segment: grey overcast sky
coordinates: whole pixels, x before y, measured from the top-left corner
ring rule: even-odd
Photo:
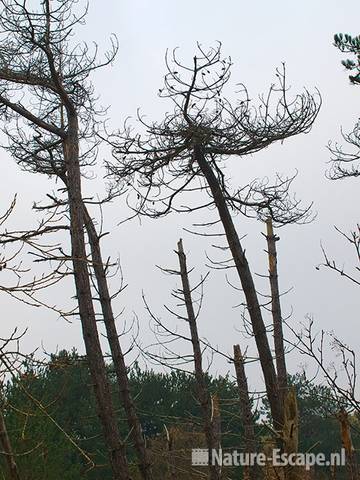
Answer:
[[[168,105],[156,96],[164,71],[164,55],[167,48],[180,47],[181,58],[192,59],[197,40],[207,47],[219,40],[223,45],[223,54],[231,56],[234,64],[231,85],[241,82],[248,86],[251,98],[266,90],[274,79],[275,68],[286,62],[288,82],[295,94],[305,87],[312,91],[317,87],[323,98],[322,109],[311,133],[272,147],[252,157],[230,160],[227,172],[234,182],[241,183],[255,177],[272,176],[277,172],[292,175],[297,168],[299,174],[293,188],[304,202],[313,202],[317,217],[311,225],[289,226],[280,230],[279,255],[280,281],[283,290],[293,289],[284,300],[284,311],[293,310],[291,322],[298,327],[307,314],[312,314],[318,329],[334,330],[344,341],[357,348],[359,325],[360,296],[357,287],[325,270],[318,271],[314,268],[322,259],[320,241],[324,244],[329,254],[351,268],[356,263],[352,252],[334,230],[334,224],[348,232],[359,220],[359,203],[360,181],[329,182],[325,177],[329,155],[326,146],[329,140],[340,140],[340,127],[350,130],[360,114],[360,89],[350,85],[346,73],[340,63],[342,57],[332,44],[333,34],[339,32],[359,34],[360,6],[358,1],[319,0],[287,1],[200,0],[192,1],[138,0],[134,1],[90,0],[90,8],[86,26],[79,28],[78,37],[99,43],[101,51],[107,46],[110,34],[117,34],[120,50],[114,65],[95,74],[94,82],[102,104],[109,105],[109,124],[113,127],[120,126],[126,117],[135,115],[138,106],[150,119],[159,119]],[[155,265],[176,267],[177,258],[173,251],[179,236],[183,238],[189,261],[196,269],[194,277],[206,272],[206,253],[216,258],[217,254],[206,239],[189,235],[182,229],[207,216],[171,215],[162,220],[116,225],[128,212],[121,198],[104,211],[106,227],[112,234],[106,238],[106,253],[120,257],[127,288],[118,301],[117,308],[126,310],[118,322],[131,321],[135,311],[139,319],[141,343],[146,344],[153,341],[141,298],[142,289],[152,307],[166,321],[166,314],[162,306],[170,297],[170,290],[174,285],[174,279],[160,274]],[[15,326],[29,328],[22,347],[28,351],[42,344],[47,351],[75,346],[82,352],[82,340],[79,322],[68,324],[48,311],[28,307],[2,295],[2,338]],[[238,332],[241,327],[240,310],[235,308],[240,296],[226,285],[224,273],[213,271],[206,285],[204,307],[199,326],[203,335],[229,353],[233,344],[239,341],[244,348],[250,342]],[[32,222],[31,205],[55,186],[47,179],[24,173],[3,153],[1,183],[1,204],[4,209],[14,193],[19,195],[17,211],[11,223],[19,227]],[[236,223],[241,234],[248,234],[244,241],[254,272],[266,273],[266,259],[262,224],[237,217]],[[64,286],[48,293],[49,300],[58,304],[71,295],[71,289]],[[93,191],[103,190],[101,174],[89,187]],[[296,371],[302,359],[293,354],[290,371]],[[213,371],[224,372],[228,367],[222,360],[213,366]],[[99,158],[99,163],[108,154],[105,150]],[[259,283],[259,289],[263,291],[267,284]]]

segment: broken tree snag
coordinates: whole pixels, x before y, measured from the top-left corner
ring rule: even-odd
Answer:
[[[271,293],[271,307],[273,322],[273,329],[277,376],[279,389],[279,395],[281,403],[283,406],[287,385],[287,371],[286,367],[284,343],[281,307],[279,288],[277,262],[277,254],[276,243],[280,238],[274,234],[272,218],[268,218],[266,222],[267,229],[267,233],[266,237],[267,241],[269,268],[269,278]]]
[[[356,455],[354,447],[352,441],[350,425],[349,418],[348,414],[345,409],[341,409],[338,414],[337,417],[340,423],[342,446],[345,450],[346,462],[346,467],[348,474],[348,480],[359,480],[359,473]]]
[[[177,245],[178,249],[177,253],[179,260],[182,288],[181,292],[183,296],[187,314],[187,319],[190,331],[194,360],[194,367],[198,400],[200,404],[202,412],[205,436],[209,453],[209,478],[212,480],[219,480],[221,477],[221,469],[219,465],[212,465],[212,450],[218,449],[220,442],[220,434],[218,401],[215,404],[209,393],[203,368],[202,359],[202,354],[197,325],[197,318],[193,303],[187,267],[186,256],[184,252],[182,240],[180,239]]]
[[[8,468],[9,476],[9,480],[21,480],[18,469],[14,454],[12,448],[10,439],[7,430],[4,416],[2,411],[0,408],[0,442],[6,461]]]
[[[240,412],[244,430],[244,454],[249,453],[249,454],[257,452],[257,444],[255,434],[255,426],[252,411],[247,379],[245,372],[244,359],[239,345],[233,345],[234,359],[234,363],[239,396]],[[255,464],[254,466],[246,467],[246,476],[251,480],[257,480],[262,477],[262,472]]]

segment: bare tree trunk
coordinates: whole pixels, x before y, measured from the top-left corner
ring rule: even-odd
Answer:
[[[282,410],[282,418],[284,414],[284,400],[287,388],[287,372],[285,358],[282,318],[280,298],[278,278],[276,241],[278,240],[278,236],[274,235],[272,219],[270,218],[266,221],[267,229],[267,234],[266,236],[268,249],[269,271],[269,277],[271,292],[271,307],[273,320],[274,336],[274,342],[276,361],[277,376],[279,389],[279,394]]]
[[[223,226],[231,253],[234,261],[245,296],[253,330],[263,374],[273,422],[276,429],[281,429],[282,423],[281,407],[280,405],[277,378],[266,330],[253,279],[247,260],[221,188],[217,179],[211,167],[205,157],[202,147],[198,145],[194,145],[194,152],[195,158],[209,186]]]
[[[8,468],[9,472],[9,480],[21,480],[18,469],[17,465],[8,434],[4,417],[2,412],[0,409],[0,444],[1,444]]]
[[[257,452],[257,446],[255,434],[255,428],[250,399],[247,380],[244,365],[244,359],[239,345],[234,345],[233,349],[234,353],[234,363],[238,388],[239,394],[240,411],[244,429],[244,444],[245,442],[244,452],[249,454]],[[262,475],[261,471],[256,465],[247,467],[250,480],[259,480]]]
[[[97,284],[98,292],[108,339],[120,394],[122,404],[125,410],[128,424],[138,457],[141,474],[144,480],[151,480],[151,468],[144,440],[142,429],[130,390],[128,374],[117,331],[106,274],[102,258],[99,237],[97,233],[92,219],[84,204],[84,216],[85,224],[91,249],[92,261]]]
[[[182,240],[180,239],[178,243],[178,249],[177,253],[179,258],[180,272],[182,284],[182,291],[187,312],[187,318],[189,325],[194,357],[194,366],[197,389],[197,395],[202,410],[204,425],[204,431],[209,451],[209,478],[212,480],[219,480],[221,476],[221,469],[219,465],[212,465],[212,450],[218,449],[220,441],[219,436],[219,425],[217,425],[218,420],[212,400],[207,388],[205,377],[202,364],[202,355],[197,326],[196,317],[193,305],[186,260],[186,256],[184,252]]]
[[[84,232],[84,216],[81,189],[81,179],[79,161],[78,123],[76,115],[72,112],[68,112],[69,127],[67,136],[63,143],[64,153],[64,158],[67,169],[68,199],[69,200],[72,258],[77,299],[88,363],[92,379],[97,405],[97,411],[102,425],[105,442],[109,452],[109,456],[114,480],[130,480],[124,445],[121,441],[116,416],[113,405],[110,386],[107,376],[105,363],[103,357],[97,328],[88,269]]]

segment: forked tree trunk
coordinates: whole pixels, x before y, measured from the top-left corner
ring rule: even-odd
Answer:
[[[131,432],[131,437],[134,443],[139,462],[139,466],[143,480],[151,480],[151,468],[145,444],[141,425],[136,410],[130,389],[128,374],[116,327],[104,264],[102,258],[99,237],[97,233],[92,219],[84,204],[84,219],[90,245],[92,258],[92,265],[94,270],[103,317],[118,385],[120,394],[120,399],[125,411],[128,425]]]
[[[269,218],[266,223],[267,227],[267,234],[266,236],[268,249],[269,271],[269,278],[271,293],[271,307],[273,322],[273,328],[274,344],[276,360],[277,380],[278,378],[279,393],[282,409],[282,418],[284,415],[284,401],[287,389],[287,373],[285,357],[283,330],[283,322],[281,308],[279,288],[278,278],[276,242],[278,239],[274,233],[272,219]]]
[[[11,443],[6,426],[5,419],[2,411],[0,409],[0,444],[2,448],[4,457],[8,467],[9,476],[9,480],[21,480],[18,469],[14,454],[12,448]]]
[[[247,260],[221,188],[217,179],[210,165],[206,159],[202,147],[198,145],[194,145],[194,152],[195,158],[207,182],[220,217],[231,253],[235,264],[246,300],[260,361],[263,374],[273,422],[275,429],[281,429],[282,421],[281,406],[279,400],[277,377],[269,344],[265,325],[263,320],[260,306],[252,275]]]
[[[67,136],[63,144],[65,162],[67,170],[68,198],[69,204],[71,245],[73,269],[77,299],[88,363],[97,405],[97,412],[101,422],[105,443],[107,447],[114,480],[130,480],[124,445],[121,441],[117,421],[117,417],[113,405],[110,386],[107,375],[98,333],[89,276],[84,233],[84,218],[79,160],[78,120],[75,114],[68,112],[68,119],[69,123]]]
[[[249,394],[248,385],[244,364],[244,359],[239,345],[234,345],[233,349],[234,353],[234,363],[239,396],[240,409],[242,421],[244,429],[244,453],[250,454],[257,452],[257,444],[255,434],[255,427],[254,420],[251,408],[251,403]],[[256,464],[252,466],[247,466],[246,469],[248,473],[247,477],[251,480],[260,480],[262,477],[262,473]]]
[[[193,304],[187,267],[186,256],[184,252],[182,240],[180,239],[177,252],[179,259],[181,281],[182,283],[182,293],[184,298],[191,337],[194,359],[194,367],[198,399],[202,412],[204,427],[204,431],[209,452],[209,478],[212,480],[219,480],[221,477],[221,467],[218,465],[212,465],[212,451],[219,449],[220,437],[219,428],[218,400],[212,400],[208,390],[202,364],[202,354],[197,326],[196,316]],[[217,401],[217,404],[213,403]]]

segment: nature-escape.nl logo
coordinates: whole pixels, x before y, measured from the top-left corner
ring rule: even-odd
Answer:
[[[246,453],[234,450],[230,452],[225,452],[221,449],[218,450],[214,449],[211,452],[207,449],[192,449],[192,466],[202,466],[217,465],[226,467],[247,466],[256,466],[265,467],[268,463],[275,467],[289,466],[292,467],[304,467],[307,471],[313,466],[344,466],[346,461],[345,450],[343,447],[339,453],[331,453],[328,459],[324,453],[292,453],[290,454],[282,453],[280,449],[273,449],[271,455],[267,455],[263,452],[258,452]]]

